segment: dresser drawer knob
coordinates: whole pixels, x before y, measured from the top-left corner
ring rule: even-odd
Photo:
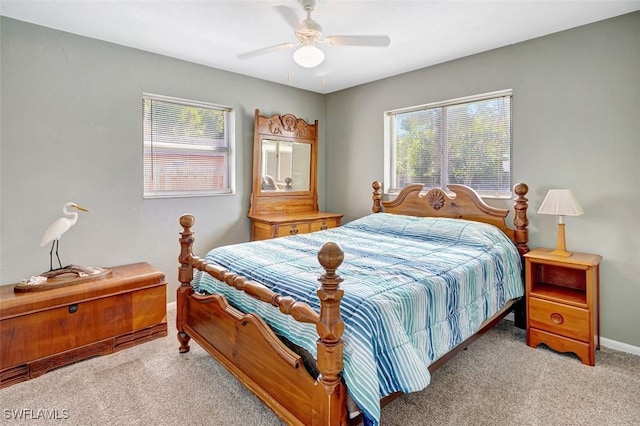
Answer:
[[[298,234],[298,229],[296,225],[292,225],[291,230],[290,228],[290,233],[291,235],[295,235]]]
[[[554,314],[551,314],[551,321],[556,324],[562,324],[564,321],[564,319],[561,314],[556,313],[552,313]]]
[[[328,226],[326,222],[322,222],[321,225],[320,230],[327,230],[328,228]]]
[[[78,308],[78,304],[73,304],[68,306],[68,311],[71,315],[72,314],[76,312],[77,312]]]

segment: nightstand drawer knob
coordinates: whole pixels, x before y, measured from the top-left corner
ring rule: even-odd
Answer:
[[[564,321],[564,319],[562,315],[557,313],[553,313],[552,315],[551,313],[551,321],[556,324],[562,324]]]

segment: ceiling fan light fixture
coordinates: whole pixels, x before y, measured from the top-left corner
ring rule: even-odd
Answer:
[[[323,62],[325,58],[325,55],[323,51],[317,47],[313,45],[304,45],[296,50],[293,55],[294,61],[299,65],[306,68],[312,68],[317,66]]]

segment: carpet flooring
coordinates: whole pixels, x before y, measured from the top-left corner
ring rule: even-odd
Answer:
[[[575,355],[557,353],[543,346],[533,349],[526,346],[524,332],[503,321],[432,375],[432,384],[420,392],[401,396],[383,409],[381,425],[405,426],[416,425],[614,425],[640,425],[640,357],[604,348],[596,353],[596,367],[583,366]],[[97,357],[52,371],[38,378],[0,390],[0,424],[15,425],[53,424],[103,426],[124,425],[232,425],[273,426],[282,424],[276,416],[242,386],[222,367],[193,341],[189,353],[179,354],[175,331],[175,309],[168,311],[169,335],[107,356]]]

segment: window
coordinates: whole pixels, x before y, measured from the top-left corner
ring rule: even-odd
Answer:
[[[156,95],[144,94],[143,99],[144,190],[144,198],[191,196],[226,194],[234,194],[233,153],[234,129],[233,113],[230,108],[199,102],[166,97]]]
[[[498,92],[387,112],[385,114],[385,193],[394,193],[411,183],[422,183],[428,188],[438,187],[446,190],[448,184],[463,184],[471,187],[483,196],[506,197],[511,196],[511,148],[512,144],[511,113],[512,90]]]

